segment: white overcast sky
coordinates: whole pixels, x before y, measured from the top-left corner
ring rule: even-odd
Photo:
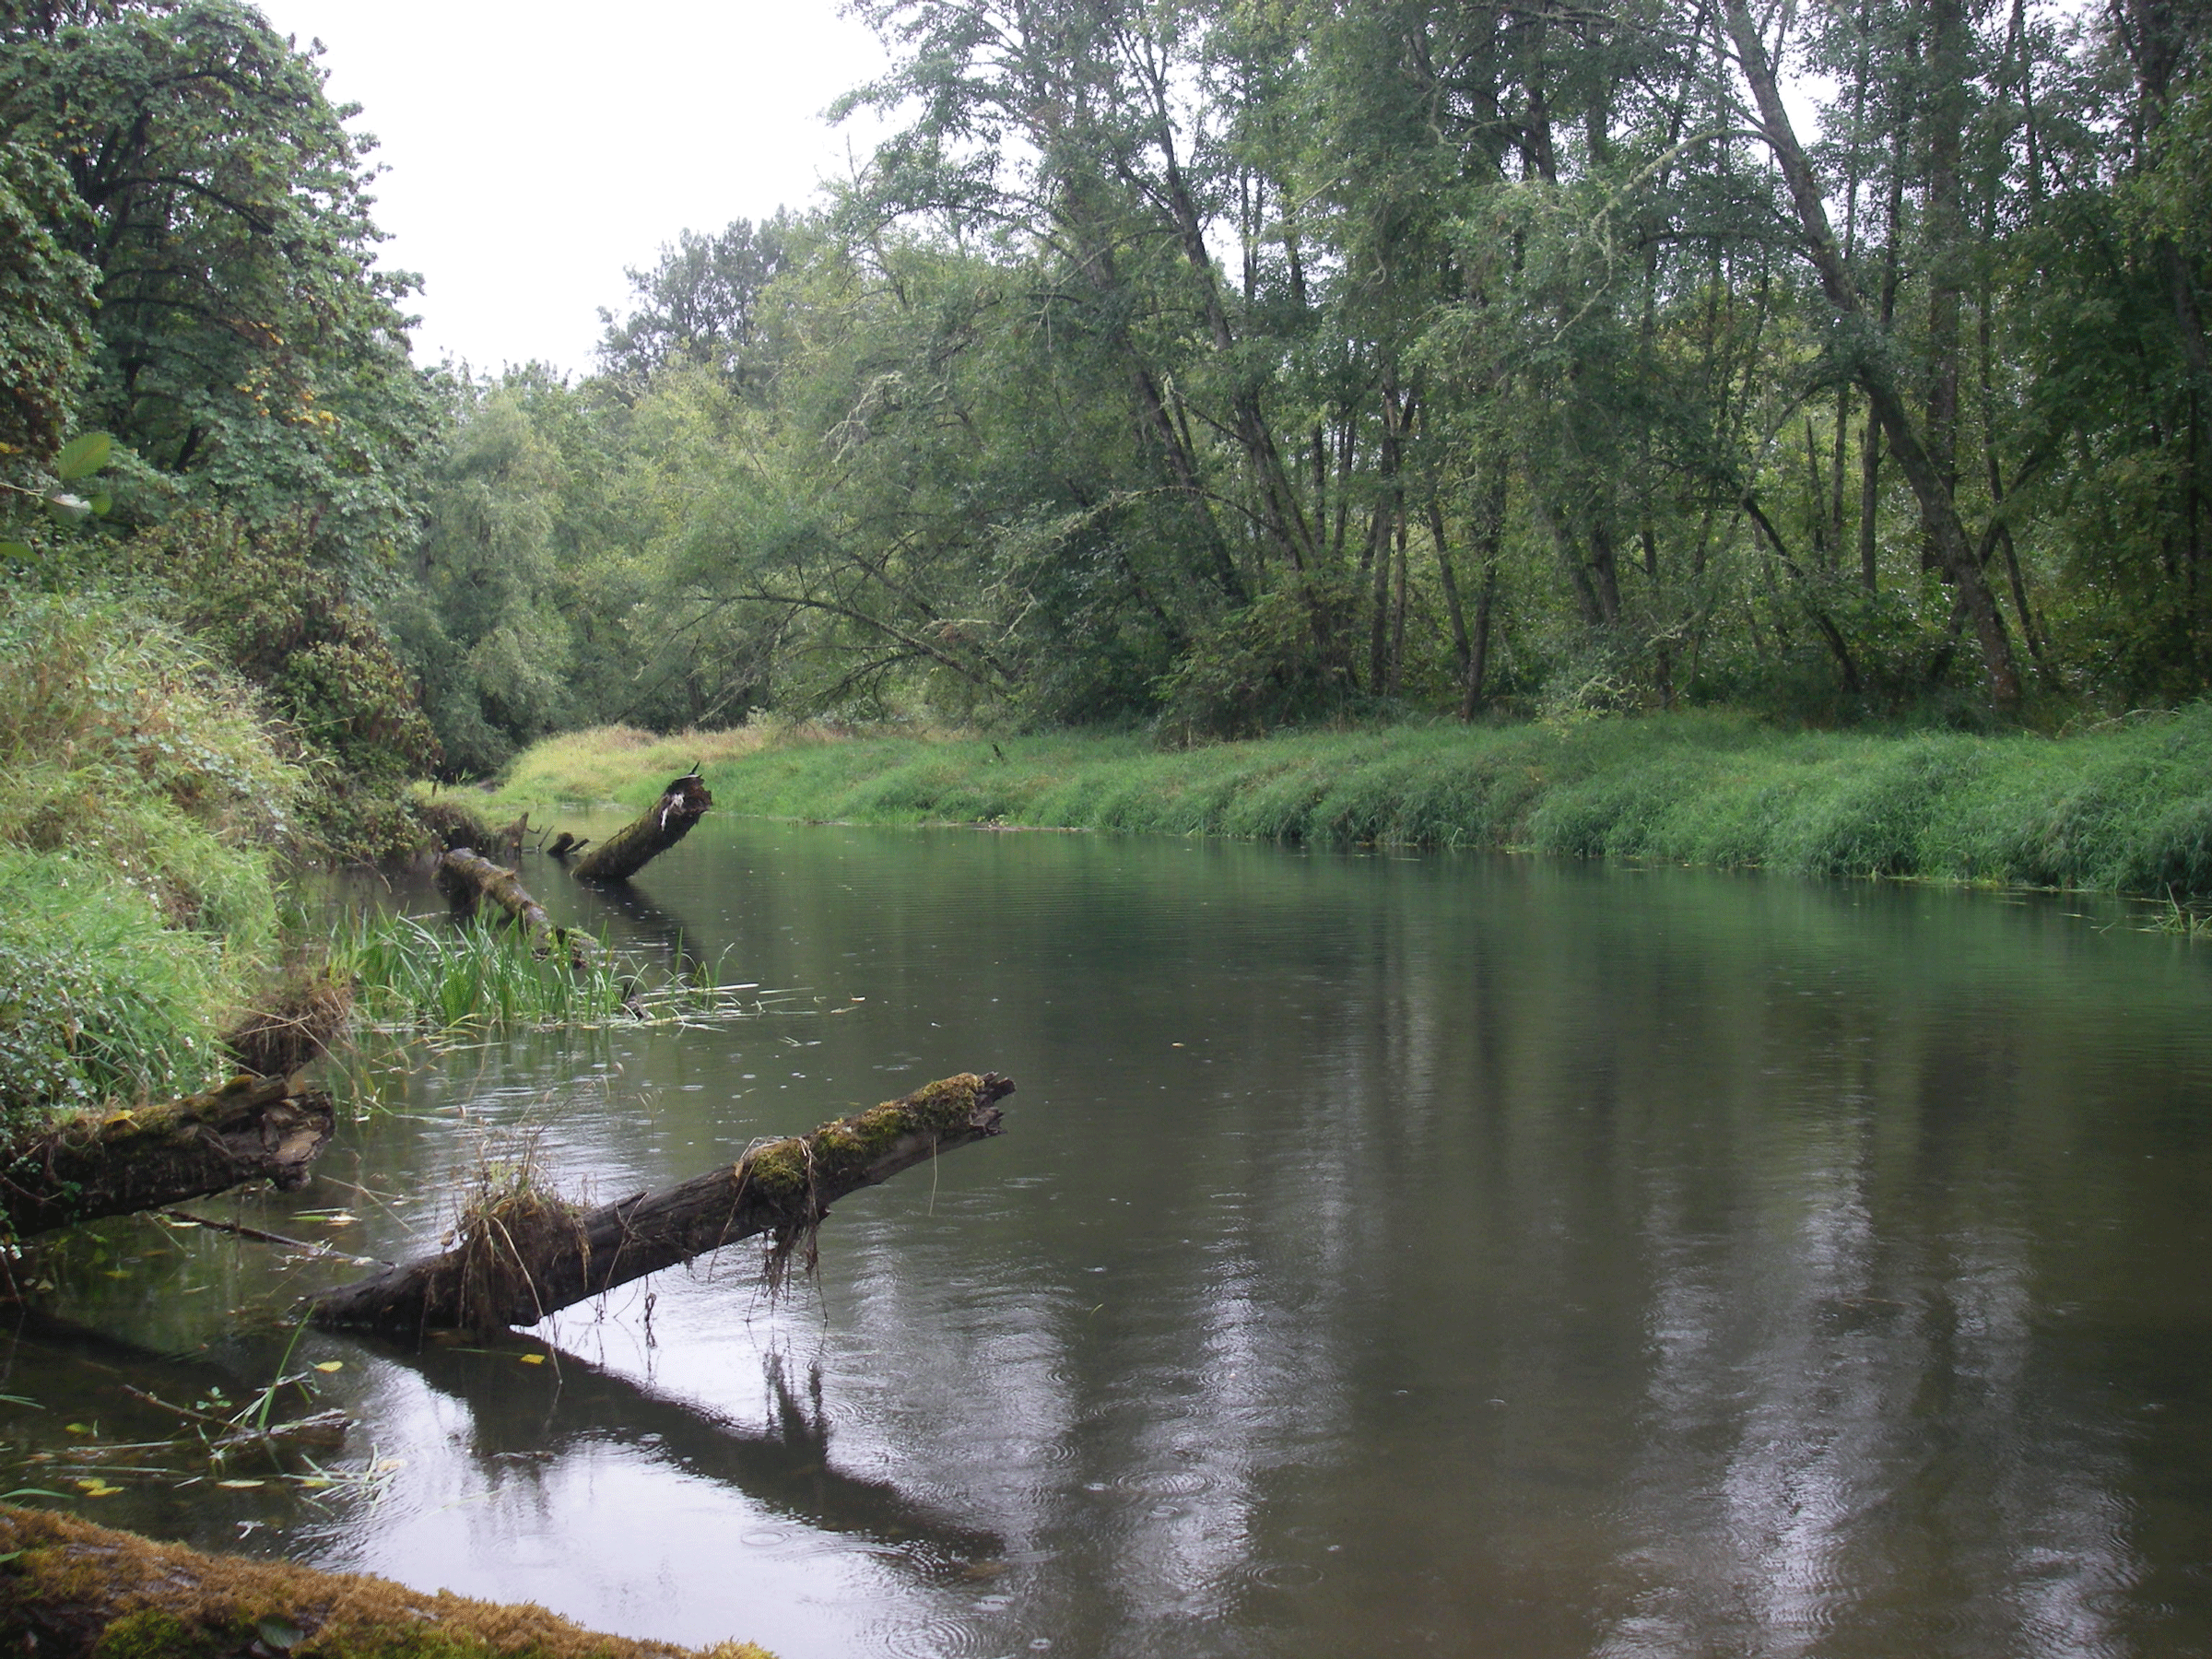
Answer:
[[[568,0],[256,0],[271,25],[305,44],[320,39],[333,99],[364,106],[353,127],[380,139],[377,220],[387,235],[382,263],[423,276],[414,353],[425,364],[450,357],[483,372],[536,359],[568,371],[588,370],[600,332],[599,307],[621,309],[629,292],[625,268],[650,266],[684,228],[706,231],[809,202],[823,178],[843,176],[869,153],[881,126],[867,111],[833,128],[822,113],[840,95],[879,76],[888,60],[872,32],[830,0],[655,0],[635,11]],[[1795,112],[1810,136],[1810,109]]]
[[[638,9],[545,0],[256,0],[271,25],[305,44],[322,40],[332,98],[365,106],[352,127],[380,139],[377,219],[387,234],[382,263],[423,275],[415,355],[427,363],[449,355],[484,371],[535,359],[570,370],[587,369],[600,329],[597,308],[623,305],[626,267],[649,266],[682,229],[711,230],[809,201],[820,178],[844,175],[851,157],[865,159],[876,128],[865,114],[832,128],[821,113],[838,96],[880,73],[885,56],[866,26],[839,15],[837,0],[657,0]]]

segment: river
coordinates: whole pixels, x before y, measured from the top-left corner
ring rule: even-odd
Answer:
[[[741,1024],[520,1040],[350,1070],[347,1123],[308,1191],[206,1203],[203,1211],[389,1258],[436,1241],[471,1171],[524,1157],[568,1188],[616,1198],[957,1070],[1010,1074],[1006,1134],[841,1203],[822,1230],[819,1277],[771,1301],[749,1247],[631,1288],[512,1344],[444,1343],[423,1354],[310,1334],[291,1359],[357,1421],[324,1489],[110,1454],[89,1519],[547,1607],[592,1626],[695,1643],[744,1636],[789,1659],[872,1655],[2165,1655],[2212,1651],[2212,949],[2130,929],[2126,911],[2077,900],[1473,856],[1400,856],[1136,838],[790,826],[714,818],[612,902],[530,861],[524,877],[559,912],[649,952],[684,946],[787,996]],[[13,1335],[0,1419],[17,1484],[53,1484],[86,1443],[155,1438],[163,1419],[119,1389],[235,1402],[276,1371],[288,1296],[334,1275],[253,1242],[130,1220],[75,1234],[43,1261],[53,1313]]]

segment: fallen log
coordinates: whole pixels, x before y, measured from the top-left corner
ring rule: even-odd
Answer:
[[[627,881],[653,858],[679,842],[712,805],[712,796],[695,770],[671,782],[647,812],[578,860],[572,873],[577,879],[591,882]]]
[[[473,917],[487,900],[496,905],[534,938],[543,938],[564,947],[580,961],[591,954],[588,937],[558,926],[544,908],[521,884],[517,871],[497,864],[466,847],[449,851],[440,859],[435,883],[459,915]]]
[[[734,1641],[700,1650],[594,1633],[532,1605],[504,1605],[417,1590],[371,1575],[327,1572],[294,1564],[208,1554],[51,1512],[0,1506],[0,1626],[13,1651],[76,1659],[100,1654],[365,1654],[572,1655],[591,1659],[770,1659],[757,1645]]]
[[[333,1134],[335,1116],[328,1095],[302,1088],[299,1077],[240,1077],[217,1088],[176,1101],[105,1114],[87,1113],[67,1119],[0,1149],[0,1218],[17,1239],[95,1218],[161,1207],[264,1178],[285,1191],[305,1184],[311,1164]]]
[[[321,1295],[312,1306],[317,1324],[416,1335],[431,1329],[490,1330],[529,1324],[634,1279],[763,1232],[774,1235],[771,1274],[798,1249],[811,1250],[815,1230],[836,1200],[958,1147],[998,1135],[1003,1122],[996,1102],[1014,1091],[1010,1079],[963,1073],[815,1131],[753,1148],[735,1163],[667,1188],[584,1212],[538,1192],[512,1193],[464,1215],[453,1247],[441,1255],[396,1267]]]

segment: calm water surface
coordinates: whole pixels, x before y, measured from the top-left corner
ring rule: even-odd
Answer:
[[[449,1344],[424,1354],[312,1335],[293,1360],[340,1361],[323,1392],[358,1419],[337,1467],[385,1472],[322,1497],[115,1472],[116,1495],[73,1506],[111,1524],[550,1607],[596,1627],[696,1642],[745,1635],[789,1659],[860,1655],[2142,1655],[2212,1653],[2212,951],[2133,932],[2079,902],[1477,858],[1354,856],[1144,839],[805,828],[712,819],[617,901],[579,890],[539,860],[524,875],[559,909],[650,950],[685,944],[795,998],[741,1026],[517,1041],[359,1074],[354,1122],[308,1192],[203,1207],[387,1257],[435,1241],[471,1169],[525,1153],[562,1182],[611,1199],[959,1069],[1017,1077],[1006,1135],[841,1204],[823,1231],[819,1282],[771,1305],[747,1248],[570,1313],[524,1344]],[[156,1433],[159,1418],[121,1390],[239,1399],[275,1371],[288,1297],[335,1276],[261,1245],[130,1221],[67,1239],[46,1266],[60,1290],[5,1353],[9,1456]]]

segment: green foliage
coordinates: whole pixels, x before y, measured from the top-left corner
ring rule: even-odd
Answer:
[[[423,919],[381,912],[349,916],[331,933],[328,959],[331,975],[354,986],[357,1014],[374,1030],[451,1038],[474,1033],[727,1018],[759,1011],[759,1005],[720,984],[713,966],[696,962],[661,968],[613,953],[596,940],[580,962],[564,952],[541,953],[524,933],[499,926],[457,927],[443,919]]]
[[[2064,739],[1936,732],[1792,733],[1736,714],[1600,717],[1508,725],[1405,724],[1165,751],[1135,735],[751,741],[707,760],[703,771],[719,799],[764,816],[878,823],[982,822],[1259,838],[1295,842],[1510,849],[1775,870],[1817,877],[1900,877],[2098,889],[2164,897],[2212,893],[2212,703],[2199,703],[2175,715],[2112,724]],[[509,810],[598,794],[620,751],[571,737],[524,758],[501,806]],[[663,771],[631,764],[630,806],[648,800]]]
[[[351,601],[340,579],[316,563],[312,532],[296,521],[253,525],[232,514],[191,511],[139,535],[124,551],[134,576],[153,585],[164,610],[211,654],[262,689],[267,707],[283,724],[290,756],[307,771],[312,785],[298,796],[297,839],[334,856],[367,857],[411,844],[416,836],[401,800],[406,783],[440,765],[441,753],[418,699],[416,683],[370,611]]]
[[[322,72],[249,9],[218,0],[168,6],[117,6],[86,19],[14,19],[0,76],[0,135],[60,164],[71,199],[47,205],[42,230],[97,275],[99,311],[79,421],[110,431],[159,471],[255,519],[312,511],[321,541],[336,555],[359,560],[397,545],[406,527],[403,456],[425,439],[436,411],[421,376],[407,364],[398,301],[413,280],[375,271],[365,162],[322,89]],[[163,512],[159,490],[138,489],[126,503],[136,518]]]
[[[41,462],[56,448],[74,411],[91,343],[90,315],[94,281],[93,267],[65,247],[55,231],[71,218],[75,206],[65,172],[54,158],[32,145],[0,139],[0,462]]]
[[[112,602],[18,594],[0,606],[0,843],[100,858],[146,892],[175,924],[219,937],[249,956],[266,947],[274,924],[265,848],[287,833],[299,790],[299,774],[280,759],[244,688],[143,612]]]
[[[275,947],[276,921],[269,848],[289,830],[302,779],[279,756],[245,688],[142,610],[113,602],[17,592],[0,600],[0,1115],[16,1124],[42,1109],[142,1099],[203,1087],[219,1065],[216,1041]]]

